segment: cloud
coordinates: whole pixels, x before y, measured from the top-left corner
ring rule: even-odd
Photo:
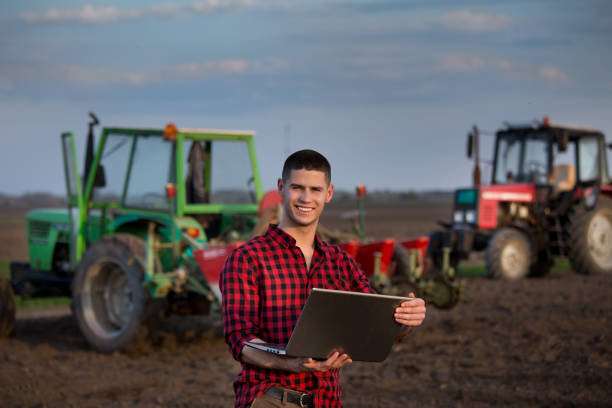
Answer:
[[[39,13],[31,12],[24,13],[22,17],[27,22],[34,23],[38,22],[51,23],[67,22],[90,23],[105,23],[114,22],[119,20],[132,19],[142,17],[144,11],[136,9],[121,9],[114,7],[97,7],[90,5],[86,5],[78,9],[50,9]]]
[[[114,85],[139,86],[186,80],[199,80],[229,76],[241,76],[253,74],[268,74],[280,72],[287,67],[287,63],[282,60],[271,58],[260,61],[250,61],[245,59],[235,58],[187,63],[163,68],[132,71],[127,71],[109,68],[100,68],[72,65],[52,68],[46,67],[22,67],[6,70],[7,77],[0,77],[0,90],[3,83],[11,84],[18,79],[49,81],[59,81],[91,86]]]
[[[22,20],[31,23],[72,23],[93,24],[110,23],[125,20],[131,20],[149,17],[166,18],[173,18],[196,14],[209,14],[226,11],[250,8],[255,6],[254,0],[201,0],[188,4],[178,4],[170,3],[156,4],[142,8],[122,8],[111,6],[98,7],[91,5],[85,5],[81,8],[65,9],[50,9],[40,12],[27,12],[21,15]]]
[[[568,80],[569,76],[558,68],[551,66],[532,66],[524,64],[518,64],[511,61],[499,58],[492,58],[466,54],[451,54],[441,57],[438,66],[439,70],[447,72],[475,72],[485,70],[492,70],[513,75],[537,77],[552,82],[564,82]]]
[[[550,81],[564,81],[568,80],[568,75],[561,71],[555,67],[548,66],[544,66],[537,69],[537,73],[541,78],[546,79]]]
[[[483,32],[503,30],[510,27],[510,20],[507,16],[500,14],[494,14],[482,12],[476,12],[468,10],[463,10],[450,13],[447,13],[442,16],[442,23],[446,28],[457,31],[478,32]]]

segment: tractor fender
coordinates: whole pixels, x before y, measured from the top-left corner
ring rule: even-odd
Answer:
[[[593,210],[597,205],[597,203],[601,196],[605,198],[612,199],[612,185],[596,185],[585,189],[581,191],[582,197],[582,202],[586,210],[589,211]]]
[[[126,233],[137,236],[146,240],[148,226],[151,221],[156,224],[159,232],[169,241],[173,238],[172,237],[170,229],[171,221],[169,217],[137,214],[126,214],[117,217],[110,226],[110,233]],[[175,227],[174,230],[175,238],[180,240],[181,230]]]

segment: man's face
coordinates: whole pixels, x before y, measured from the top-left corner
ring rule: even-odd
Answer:
[[[321,171],[300,169],[301,170],[292,170],[287,180],[278,179],[278,190],[284,200],[283,209],[284,211],[283,216],[287,222],[292,226],[307,226],[316,224],[325,205],[331,200],[333,193],[333,185],[328,185],[326,180],[325,173]]]

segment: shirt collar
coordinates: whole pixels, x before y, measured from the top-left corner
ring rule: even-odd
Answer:
[[[266,234],[270,237],[275,241],[285,248],[289,248],[296,247],[296,240],[290,235],[286,233],[286,232],[279,228],[278,224],[269,224]],[[327,257],[329,253],[329,247],[327,243],[322,241],[316,233],[314,245],[315,250],[320,250],[323,256]]]

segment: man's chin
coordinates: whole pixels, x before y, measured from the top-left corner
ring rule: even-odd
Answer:
[[[311,226],[317,222],[317,219],[312,217],[302,217],[294,216],[290,218],[292,219],[291,220],[295,226],[300,226],[304,227]]]

